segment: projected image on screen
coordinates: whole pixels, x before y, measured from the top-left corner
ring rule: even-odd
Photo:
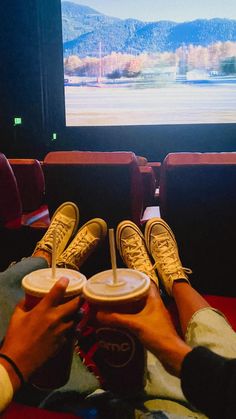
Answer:
[[[72,2],[62,1],[62,15],[66,122],[67,126],[98,126],[218,123],[236,123],[236,11],[235,0],[227,0],[223,2],[219,0],[188,0],[98,0],[76,0]]]

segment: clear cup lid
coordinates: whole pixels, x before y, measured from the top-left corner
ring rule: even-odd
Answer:
[[[52,278],[51,274],[52,272],[51,268],[39,269],[41,270],[34,271],[24,277],[22,281],[22,286],[27,294],[28,294],[40,297],[48,293],[57,280],[63,277],[69,279],[69,283],[67,287],[65,295],[67,296],[71,296],[79,294],[81,292],[85,282],[86,282],[86,277],[81,273],[71,269],[63,268],[57,268],[55,278]]]
[[[139,298],[147,294],[150,286],[150,278],[145,274],[139,271],[130,269],[122,269],[117,269],[117,282],[118,283],[114,284],[113,277],[113,271],[111,270],[104,271],[95,275],[88,280],[85,284],[83,288],[83,293],[86,299],[99,303],[126,301]]]

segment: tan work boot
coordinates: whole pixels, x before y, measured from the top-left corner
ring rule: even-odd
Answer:
[[[138,270],[148,275],[151,280],[155,282],[156,285],[158,285],[158,278],[153,268],[145,243],[144,237],[137,225],[130,221],[122,221],[118,226],[116,232],[116,240],[118,249],[123,260],[127,267],[133,269]]]
[[[86,223],[80,228],[72,242],[71,242],[67,248],[56,261],[56,265],[59,267],[64,267],[72,269],[78,270],[85,261],[89,256],[95,249],[101,240],[105,238],[107,231],[107,225],[105,221],[99,218],[94,218]]]
[[[166,222],[160,218],[152,218],[146,223],[145,232],[145,239],[147,247],[155,262],[155,266],[158,272],[158,275],[164,286],[168,294],[172,296],[172,290],[173,282],[177,280],[183,280],[189,283],[189,280],[187,275],[193,272],[189,269],[183,267],[179,257],[178,248],[174,234]]]
[[[42,238],[37,244],[34,250],[33,257],[37,251],[43,251],[52,254],[53,238],[54,231],[56,231],[56,257],[59,257],[66,247],[68,242],[71,237],[76,231],[78,226],[79,218],[79,210],[77,206],[72,202],[65,202],[56,210],[52,217],[50,225],[48,229]]]

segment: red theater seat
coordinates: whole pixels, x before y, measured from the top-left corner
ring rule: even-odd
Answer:
[[[1,192],[0,203],[0,227],[11,229],[18,228],[22,225],[21,224],[22,206],[19,192],[16,180],[11,167],[7,159],[4,154],[0,153],[0,188]]]
[[[148,161],[147,165],[151,167],[154,173],[156,181],[156,188],[158,188],[160,184],[161,165],[161,163],[159,162],[150,162]]]
[[[236,269],[235,246],[236,220],[236,153],[173,153],[168,155],[162,164],[160,186],[160,214],[169,223],[175,234],[178,242],[181,256],[184,266],[189,266],[193,269],[192,282],[194,287],[204,294],[209,294],[231,296],[236,296]]]
[[[9,162],[12,168],[17,181],[18,187],[20,193],[22,204],[23,209],[23,213],[31,212],[36,210],[44,203],[45,186],[43,170],[39,161],[35,159],[9,159]]]
[[[0,153],[0,185],[1,189],[0,206],[0,229],[2,245],[1,247],[0,270],[6,269],[11,262],[26,256],[30,255],[36,243],[43,234],[49,223],[49,217],[47,208],[45,207],[25,215],[22,211],[22,204],[17,182],[12,169],[7,159],[4,154]],[[40,223],[37,221],[40,217]],[[42,226],[42,220],[44,221]]]
[[[142,175],[143,186],[144,196],[144,208],[145,208],[142,219],[142,225],[151,218],[155,217],[160,216],[159,207],[159,190],[160,176],[161,162],[148,162],[146,158],[139,158],[140,171]]]
[[[160,171],[161,163],[157,162],[148,162],[147,158],[141,156],[137,156],[139,167],[142,177],[143,188],[144,200],[144,209],[146,210],[148,206],[148,211],[154,214],[156,211],[155,207],[159,205],[159,200],[158,202],[159,194],[159,190],[156,189],[159,187],[160,175]],[[153,209],[150,208],[153,207]]]
[[[48,209],[45,203],[45,186],[44,175],[41,163],[35,159],[8,159],[14,173],[17,183],[22,204],[22,210],[23,212],[21,221],[23,225],[29,225],[35,228],[47,228],[50,222]]]
[[[80,416],[66,413],[60,413],[48,411],[46,410],[33,407],[26,406],[16,403],[12,402],[5,412],[2,413],[1,416],[2,419],[82,419]]]
[[[153,170],[150,166],[146,165],[144,166],[139,166],[139,169],[141,173],[142,177],[143,188],[144,200],[144,208],[151,206],[158,205],[155,201],[156,184],[156,180],[155,175]]]
[[[136,156],[138,163],[139,166],[146,166],[148,162],[147,158],[143,156]]]
[[[44,170],[46,187],[46,197],[49,208],[50,214],[63,202],[69,200],[77,203],[80,208],[81,223],[93,217],[100,217],[105,219],[110,227],[115,227],[120,220],[128,218],[139,224],[142,216],[143,208],[143,199],[142,180],[137,159],[134,153],[130,152],[94,152],[69,151],[65,152],[51,152],[45,157],[43,166]]]

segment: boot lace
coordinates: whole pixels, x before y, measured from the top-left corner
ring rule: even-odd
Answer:
[[[60,242],[64,240],[63,239],[66,233],[70,227],[71,222],[66,222],[63,218],[63,220],[59,217],[57,217],[57,218],[53,220],[47,232],[47,234],[44,240],[41,240],[38,244],[37,249],[44,248],[44,246],[45,246],[49,248],[51,251],[52,247],[54,231],[56,231],[56,245],[58,246]]]
[[[129,268],[130,268],[141,271],[145,273],[149,276],[152,276],[154,272],[155,267],[153,267],[150,260],[148,256],[145,248],[141,240],[138,242],[136,237],[131,237],[124,239],[122,239],[123,245],[123,250],[125,262]]]
[[[74,264],[78,262],[85,257],[87,257],[92,249],[93,249],[95,244],[98,240],[98,239],[91,235],[87,229],[84,229],[78,236],[78,238],[74,241],[73,246],[69,247],[63,256],[64,259],[67,259],[68,262],[73,262]]]
[[[164,273],[169,276],[176,275],[191,274],[192,270],[188,268],[182,266],[179,258],[178,253],[175,242],[169,239],[169,236],[164,233],[160,235],[153,237],[153,257],[157,260],[153,267],[160,266]]]
[[[56,230],[56,242],[57,244],[61,242],[63,239],[67,231],[70,227],[71,222],[66,223],[66,222],[60,219],[56,219],[58,220],[53,220],[49,230],[48,233],[49,233],[48,236],[47,242],[49,239],[50,243],[53,238],[54,231]]]

